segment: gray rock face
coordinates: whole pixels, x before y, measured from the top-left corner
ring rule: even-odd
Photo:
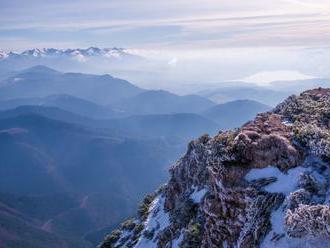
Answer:
[[[144,206],[146,219],[139,217],[134,220],[135,228],[129,231],[121,227],[115,240],[111,234],[100,247],[209,247],[238,247],[242,248],[261,247],[269,248],[276,247],[330,247],[330,210],[329,206],[330,154],[328,147],[330,143],[329,123],[330,103],[330,89],[316,89],[289,98],[271,112],[260,114],[252,121],[246,124],[242,128],[232,131],[222,132],[212,138],[206,135],[190,143],[187,152],[170,170],[171,177],[168,183],[155,193],[153,200]]]

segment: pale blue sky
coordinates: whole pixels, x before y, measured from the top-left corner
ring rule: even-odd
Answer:
[[[326,46],[330,41],[330,0],[235,0],[231,1],[217,0],[170,0],[166,1],[144,0],[37,0],[0,0],[0,49],[9,50],[20,50],[36,47],[86,47],[91,46],[110,47],[114,46],[134,48],[150,48],[154,49],[169,48],[186,48],[276,46],[290,46],[319,47]]]

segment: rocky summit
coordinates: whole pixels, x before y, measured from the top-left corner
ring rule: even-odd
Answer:
[[[156,192],[147,196],[139,207],[137,217],[127,221],[105,238],[100,248],[121,247],[147,248],[152,247],[208,247],[238,247],[242,248],[261,247],[269,248],[276,247],[330,247],[330,193],[329,189],[330,169],[330,89],[320,88],[304,92],[298,96],[291,96],[270,112],[258,114],[255,119],[247,123],[238,129],[219,133],[216,137],[203,136],[189,143],[186,154],[170,168],[170,180]]]

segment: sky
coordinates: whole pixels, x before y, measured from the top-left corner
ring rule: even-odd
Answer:
[[[0,0],[0,49],[19,51],[35,47],[55,47],[59,48],[96,46],[103,47],[121,47],[141,49],[192,49],[252,47],[327,47],[330,41],[330,0],[234,0],[230,1],[218,0],[170,0],[166,1],[144,0],[46,0]]]
[[[161,1],[149,0],[0,0],[0,50],[20,52],[27,49],[52,47],[60,48],[115,47],[127,48],[130,52],[149,59],[147,63],[115,69],[107,64],[102,67],[98,64],[92,65],[87,72],[98,73],[107,73],[127,79],[143,87],[179,90],[181,87],[186,93],[189,85],[206,85],[249,78],[261,84],[270,80],[316,78],[330,78],[330,0],[173,0]]]

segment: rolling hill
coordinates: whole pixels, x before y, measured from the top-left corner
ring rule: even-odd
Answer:
[[[51,95],[46,97],[26,98],[22,98],[0,101],[0,110],[7,110],[16,108],[22,106],[31,106],[52,107],[56,107],[61,109],[67,111],[83,116],[91,118],[106,119],[115,117],[121,115],[109,108],[96,104],[90,101],[75,97],[69,95],[61,94],[59,95]]]
[[[204,116],[218,123],[218,127],[222,129],[229,129],[240,126],[249,120],[250,120],[258,113],[267,111],[271,109],[271,107],[263,104],[256,101],[250,100],[237,100],[230,102],[226,103],[217,105],[201,113]]]
[[[213,102],[205,98],[195,95],[190,95],[182,96],[176,95],[166,91],[160,90],[150,90],[141,93],[135,96],[122,100],[115,106],[122,111],[132,115],[141,114],[158,114],[181,113],[197,113],[210,107],[215,105]]]

